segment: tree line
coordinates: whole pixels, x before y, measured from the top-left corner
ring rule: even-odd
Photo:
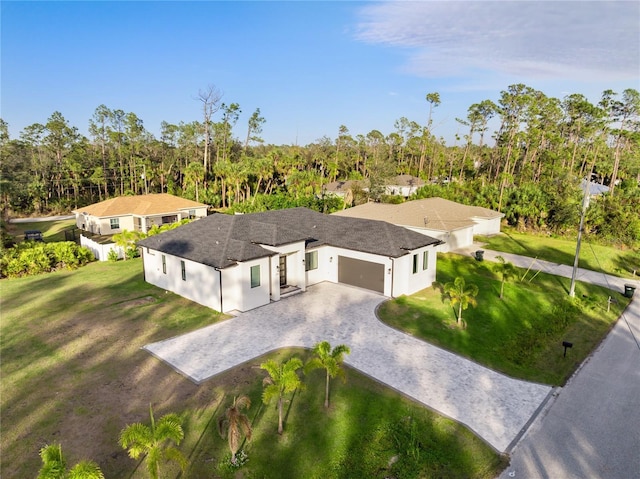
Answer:
[[[159,138],[150,133],[135,113],[100,105],[88,121],[88,138],[56,111],[44,122],[26,126],[17,138],[9,138],[8,123],[0,119],[0,141],[1,203],[6,215],[65,211],[118,195],[167,192],[206,203],[213,207],[247,211],[268,208],[271,203],[289,207],[314,198],[323,198],[325,185],[336,180],[359,179],[368,187],[354,193],[354,201],[385,201],[383,184],[396,174],[411,174],[428,182],[420,195],[452,197],[461,202],[493,208],[505,213],[511,223],[525,229],[547,229],[559,233],[574,230],[581,200],[579,181],[588,177],[611,188],[597,209],[590,209],[587,230],[596,236],[631,244],[640,240],[640,225],[637,220],[640,173],[640,95],[637,90],[604,91],[598,103],[591,103],[583,94],[573,93],[559,100],[523,84],[515,84],[502,91],[496,101],[486,100],[470,105],[464,118],[456,118],[459,128],[452,145],[434,134],[433,123],[442,100],[436,91],[426,95],[424,122],[400,118],[395,121],[393,131],[385,134],[378,130],[352,135],[346,125],[340,125],[334,138],[325,136],[305,146],[265,144],[260,136],[266,121],[258,107],[246,121],[247,135],[239,139],[235,132],[242,113],[239,103],[223,103],[220,91],[211,85],[196,96],[201,106],[201,119],[173,124],[162,121]]]

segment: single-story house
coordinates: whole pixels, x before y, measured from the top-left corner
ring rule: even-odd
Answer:
[[[399,175],[388,180],[385,189],[385,193],[389,195],[398,195],[407,198],[415,193],[420,188],[426,184],[424,180],[414,176],[404,174],[406,175]]]
[[[206,217],[208,205],[168,194],[148,194],[144,195],[115,197],[104,201],[73,210],[76,217],[76,226],[88,234],[80,234],[81,245],[88,247],[99,261],[107,261],[110,251],[115,251],[119,258],[124,257],[124,250],[111,241],[110,236],[125,231],[140,231],[146,234],[152,226],[174,223],[186,218],[196,219]]]
[[[439,247],[439,251],[445,252],[472,245],[474,235],[488,235],[500,233],[500,224],[504,214],[486,208],[464,205],[437,197],[396,204],[368,203],[339,211],[333,214],[345,217],[369,219],[388,222],[441,240],[443,244]]]
[[[109,235],[119,233],[125,230],[146,232],[154,225],[160,226],[164,224],[176,222],[186,218],[199,218],[207,216],[208,205],[164,193],[129,196],[122,196],[109,199],[77,209],[72,211],[76,217],[76,224],[79,229],[100,235]]]
[[[306,287],[324,281],[346,284],[374,291],[386,296],[408,295],[432,285],[436,272],[436,248],[441,241],[385,222],[327,215],[304,208],[295,208],[242,215],[214,214],[196,222],[141,240],[145,281],[219,311],[246,311],[279,300],[284,293],[293,289],[304,291]]]
[[[353,197],[352,189],[356,187],[359,187],[367,191],[366,182],[359,180],[338,180],[326,184],[322,186],[323,193],[328,194],[334,195],[342,198],[349,197]]]

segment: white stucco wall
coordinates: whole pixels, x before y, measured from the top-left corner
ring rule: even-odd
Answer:
[[[276,247],[262,244],[260,246],[266,249],[282,255],[286,256],[286,265],[287,285],[296,286],[302,290],[306,290],[305,259],[305,242],[302,241]],[[276,267],[276,272],[277,282],[273,286],[279,286],[279,272]],[[280,262],[275,262],[277,267]]]
[[[225,312],[236,310],[241,311],[246,311],[270,303],[270,257],[265,257],[232,266],[222,270],[223,306]],[[253,288],[251,286],[251,266],[260,265],[260,285]]]
[[[393,281],[393,292],[392,296],[409,295],[426,288],[430,287],[436,278],[436,271],[437,251],[435,247],[431,246],[425,248],[421,248],[399,258],[394,258]],[[423,270],[423,251],[428,251],[428,268]],[[413,273],[413,258],[414,254],[418,254],[418,269],[416,273]]]
[[[445,243],[437,247],[437,251],[445,253],[456,249],[466,247],[472,245],[474,231],[472,226],[452,231],[446,231],[407,226],[402,226],[408,229],[440,240],[445,242]]]
[[[496,234],[500,233],[501,218],[497,217],[499,218],[487,219],[471,218],[475,224],[473,228],[473,234],[478,235],[489,235]]]
[[[220,297],[220,286],[219,273],[215,268],[156,251],[148,248],[142,248],[142,253],[145,277],[146,281],[163,289],[171,291],[193,301],[221,312]],[[182,279],[181,260],[185,262],[186,281]],[[162,262],[163,254],[166,262],[166,273],[163,273]]]

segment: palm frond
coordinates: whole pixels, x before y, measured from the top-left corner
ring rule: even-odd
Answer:
[[[104,474],[96,463],[92,461],[87,460],[83,460],[77,464],[70,470],[68,474],[67,479],[104,479]]]
[[[144,454],[153,443],[152,433],[149,427],[141,423],[134,423],[124,428],[121,432],[119,440],[119,443],[123,448],[128,450],[128,453],[131,458],[136,459],[141,455]]]

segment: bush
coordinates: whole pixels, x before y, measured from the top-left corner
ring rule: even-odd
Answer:
[[[107,256],[108,261],[113,262],[117,262],[119,258],[118,252],[116,250],[112,249],[110,249]]]
[[[93,253],[87,248],[79,246],[75,243],[70,242],[39,243],[27,241],[18,244],[11,248],[6,250],[0,259],[0,277],[18,277],[35,275],[60,269],[75,269],[94,260]]]

